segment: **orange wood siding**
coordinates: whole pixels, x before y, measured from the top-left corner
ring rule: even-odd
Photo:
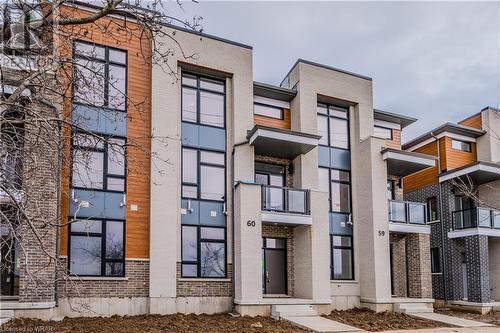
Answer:
[[[478,114],[461,121],[457,124],[461,125],[471,127],[478,129],[482,129],[482,115],[483,114],[479,113]]]
[[[403,178],[403,192],[406,193],[422,188],[426,186],[434,184],[438,182],[437,175],[438,177],[438,167],[437,166],[428,168]],[[432,142],[415,150],[415,152],[434,156],[438,156],[437,151],[437,142]]]
[[[470,164],[477,161],[477,154],[476,143],[471,143],[472,152],[466,152],[458,150],[452,148],[452,139],[448,137],[444,138],[444,144],[442,144],[442,147],[445,151],[445,157],[443,171],[447,170],[448,171],[458,168],[462,166]]]
[[[128,108],[127,113],[127,134],[127,175],[126,242],[125,257],[130,258],[149,258],[150,191],[150,163],[151,137],[151,66],[150,59],[151,51],[149,41],[145,35],[141,34],[141,29],[128,19],[126,21],[120,18],[103,18],[94,23],[79,27],[77,31],[81,34],[77,39],[90,41],[100,44],[126,50],[128,54],[127,85]],[[69,168],[67,163],[63,171],[66,176],[62,179],[63,193],[61,207],[63,222],[63,226],[67,221],[69,202]],[[62,227],[61,233],[60,255],[67,255],[67,227]],[[81,16],[90,14],[80,9],[69,9],[71,16]],[[130,211],[131,204],[138,205],[138,211]],[[70,103],[66,103],[66,111],[69,115],[71,108]],[[68,145],[65,150],[69,150]]]
[[[385,141],[385,145],[387,148],[391,148],[401,150],[401,130],[393,129],[392,130],[392,140],[387,140]]]
[[[290,114],[290,110],[288,109],[283,109],[283,113],[284,119],[277,119],[269,117],[254,114],[254,123],[255,125],[259,125],[282,129],[286,129],[289,130],[291,129]]]

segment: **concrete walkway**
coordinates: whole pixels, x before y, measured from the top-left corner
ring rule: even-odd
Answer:
[[[471,327],[467,328],[435,328],[429,329],[407,330],[395,330],[379,332],[380,333],[470,333],[468,332],[477,333],[500,333],[500,327]]]
[[[425,319],[440,322],[455,326],[468,328],[481,327],[481,328],[488,327],[495,327],[495,325],[490,324],[482,322],[465,319],[452,316],[444,315],[436,313],[407,313],[408,315],[423,319]]]
[[[286,320],[292,323],[292,324],[301,328],[312,330],[314,332],[326,333],[327,332],[365,332],[358,328],[347,325],[325,318],[318,316],[294,316],[292,317],[282,317],[282,320]]]

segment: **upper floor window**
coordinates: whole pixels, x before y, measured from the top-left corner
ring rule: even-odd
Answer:
[[[224,128],[225,126],[225,82],[221,81],[189,74],[182,74],[182,121]]]
[[[351,211],[350,172],[341,170],[324,168],[320,167],[319,170],[319,189],[330,193],[330,212],[348,213],[352,212]]]
[[[470,142],[460,141],[461,140],[452,139],[452,148],[458,150],[460,150],[466,152],[471,152],[472,150],[472,146]]]
[[[317,104],[317,110],[318,134],[322,136],[318,144],[344,149],[349,149],[349,132],[348,109],[346,108],[323,104]]]
[[[283,120],[284,116],[283,108],[281,108],[274,106],[258,103],[254,103],[254,114],[257,115],[273,118]]]
[[[74,45],[75,68],[74,69],[74,96],[75,102],[88,105],[110,108],[125,111],[126,109],[126,86],[127,54],[125,51],[81,41],[76,41]]]
[[[434,196],[434,197],[427,198],[427,220],[430,221],[434,221],[438,220],[438,208],[437,197]]]
[[[186,148],[182,148],[182,197],[186,198],[212,200],[219,201],[223,201],[225,197],[225,154],[216,152]]]
[[[384,139],[391,140],[393,139],[392,133],[392,129],[380,126],[374,126],[374,136]]]

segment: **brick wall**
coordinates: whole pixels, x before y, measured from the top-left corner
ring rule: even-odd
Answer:
[[[406,238],[407,261],[408,291],[408,297],[431,298],[432,296],[432,280],[431,273],[430,250],[430,236],[425,234],[409,234]]]
[[[232,264],[227,264],[227,278],[223,279],[198,278],[192,279],[181,278],[181,263],[177,262],[177,284],[176,289],[177,297],[232,297]]]
[[[291,171],[290,166],[291,161],[286,159],[282,159],[274,157],[259,155],[255,155],[255,162],[267,163],[281,165],[285,167],[286,177],[285,182],[287,187],[293,187],[293,174],[289,171]]]
[[[125,265],[125,278],[108,279],[108,278],[99,279],[99,277],[90,280],[74,278],[64,278],[58,282],[58,293],[59,297],[72,297],[76,298],[81,297],[149,297],[149,261],[130,260],[126,260]],[[67,261],[64,257],[60,259],[62,264],[66,264]]]
[[[287,287],[288,295],[293,296],[294,292],[294,246],[293,229],[288,227],[279,226],[263,225],[262,228],[262,237],[277,238],[286,238],[287,256]]]
[[[407,297],[407,274],[406,251],[406,244],[404,235],[394,234],[390,234],[390,241],[392,248],[392,273],[393,291],[393,295],[400,297]]]

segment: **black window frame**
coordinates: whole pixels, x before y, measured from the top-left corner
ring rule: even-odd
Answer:
[[[227,107],[227,89],[225,80],[218,78],[205,75],[202,75],[187,71],[183,71],[181,75],[181,121],[185,123],[194,124],[216,128],[221,129],[225,129],[226,127],[227,115],[226,117]],[[223,118],[222,126],[218,126],[201,122],[201,107],[200,98],[201,92],[206,92],[216,94],[223,96]],[[183,120],[183,90],[184,88],[196,90],[196,121]],[[215,81],[223,85],[223,92],[218,91],[201,87],[201,80],[211,81]],[[186,77],[193,79],[196,79],[196,87],[183,83],[183,78]]]
[[[254,102],[253,105],[258,105],[273,109],[276,109],[280,111],[280,117],[275,117],[273,116],[256,113],[255,112],[255,107],[253,113],[253,114],[259,116],[269,118],[271,119],[284,120],[284,108],[263,103],[259,102]]]
[[[117,193],[126,193],[127,189],[127,137],[104,135],[96,134],[95,140],[103,144],[103,148],[79,146],[74,144],[76,135],[87,135],[92,137],[94,135],[79,131],[73,131],[71,137],[71,164],[70,185],[72,189],[78,189],[96,191],[101,191]],[[74,150],[76,149],[91,152],[98,152],[103,153],[103,188],[96,188],[76,186],[73,185]],[[124,175],[112,174],[108,173],[109,142],[106,142],[110,139],[118,139],[124,141],[123,147],[124,161]],[[123,191],[108,189],[108,178],[124,179],[124,187]],[[102,140],[96,137],[102,138]]]
[[[227,226],[216,225],[210,224],[181,224],[181,263],[180,272],[182,278],[189,278],[196,279],[200,278],[207,279],[222,279],[227,278]],[[201,243],[215,243],[224,244],[224,276],[201,276]],[[183,260],[183,231],[182,233],[184,227],[191,227],[196,228],[196,234],[197,238],[196,242],[197,246],[197,260],[195,261]],[[219,239],[201,238],[201,228],[215,228],[224,230],[224,239]],[[197,273],[196,276],[187,276],[183,274],[183,264],[190,265],[196,265],[197,269]]]
[[[120,219],[108,218],[104,219],[91,217],[80,217],[76,220],[81,221],[85,220],[100,221],[101,223],[101,233],[91,232],[76,232],[72,231],[72,226],[75,221],[69,223],[67,244],[68,248],[68,261],[67,265],[70,276],[89,277],[101,276],[106,277],[125,277],[126,273],[125,257],[126,247],[126,219]],[[72,236],[101,238],[101,275],[91,275],[87,274],[83,275],[79,275],[71,273],[71,242]],[[106,259],[106,229],[108,221],[113,222],[123,222],[123,257],[120,259]],[[123,264],[123,274],[119,275],[106,275],[106,262],[114,262]],[[70,222],[74,217],[69,216],[68,218]]]
[[[434,274],[441,274],[442,272],[442,268],[441,251],[439,247],[432,247],[430,248],[431,268],[431,273]]]
[[[437,196],[431,196],[433,197],[429,197],[426,199],[426,203],[427,221],[430,222],[437,221],[440,219],[439,212],[439,208],[438,203]],[[436,217],[435,219],[431,218],[431,206],[432,208],[431,202],[435,202],[435,213]]]
[[[387,192],[388,194],[390,190],[390,198],[387,199],[391,200],[395,200],[395,196],[396,182],[394,179],[388,179],[387,182]]]
[[[376,137],[391,141],[394,139],[393,134],[393,129],[388,127],[378,125],[374,125],[374,129],[377,128],[388,130],[389,130],[390,136],[388,137],[384,137],[378,136],[374,133]]]
[[[349,108],[331,104],[323,103],[317,103],[317,107],[326,107],[327,111],[327,114],[317,112],[317,117],[323,117],[327,118],[327,131],[328,135],[327,140],[327,144],[318,144],[321,146],[338,149],[346,150],[351,151],[350,136],[350,125]],[[333,118],[345,121],[347,122],[347,148],[335,146],[333,146],[330,139],[331,127],[330,122],[330,118]],[[334,114],[331,110],[336,110],[340,109],[345,112],[346,117],[340,117]]]
[[[338,214],[343,214],[347,215],[352,214],[352,203],[353,205],[352,198],[352,174],[350,170],[346,170],[333,168],[329,168],[320,166],[317,168],[328,170],[328,176],[329,182],[328,186],[329,200],[329,212],[335,213]],[[331,190],[332,183],[345,184],[349,185],[349,211],[335,211],[332,209],[333,205],[332,194],[332,188]],[[336,171],[345,172],[349,174],[349,181],[341,180],[333,180],[332,177],[332,171]]]
[[[351,281],[355,280],[355,275],[354,254],[354,239],[352,235],[334,234],[330,234],[330,279],[334,281]],[[344,250],[351,250],[351,268],[352,274],[351,278],[343,279],[334,278],[334,271],[335,265],[334,260],[334,256],[333,254],[335,249]],[[333,237],[345,237],[350,238],[350,246],[344,246],[334,245],[333,241]]]
[[[104,88],[103,105],[96,105],[83,103],[75,99],[75,84],[72,85],[72,98],[73,104],[81,105],[105,109],[127,113],[128,111],[128,50],[108,46],[100,44],[77,39],[73,41],[73,60],[75,63],[78,58],[90,61],[97,62],[104,65]],[[109,106],[109,66],[111,65],[125,68],[125,89],[124,93],[125,103],[124,109],[121,109]],[[104,48],[104,60],[97,58],[88,56],[78,55],[76,51],[76,45],[77,43],[89,45],[96,47],[100,47]],[[109,54],[109,50],[113,50],[125,53],[125,63],[116,62],[110,60]]]
[[[451,142],[451,147],[452,149],[469,153],[473,152],[472,151],[472,143],[470,142],[465,141],[457,139],[453,139],[452,137]],[[458,148],[453,147],[453,143],[456,142],[460,143],[461,146],[462,147]]]

